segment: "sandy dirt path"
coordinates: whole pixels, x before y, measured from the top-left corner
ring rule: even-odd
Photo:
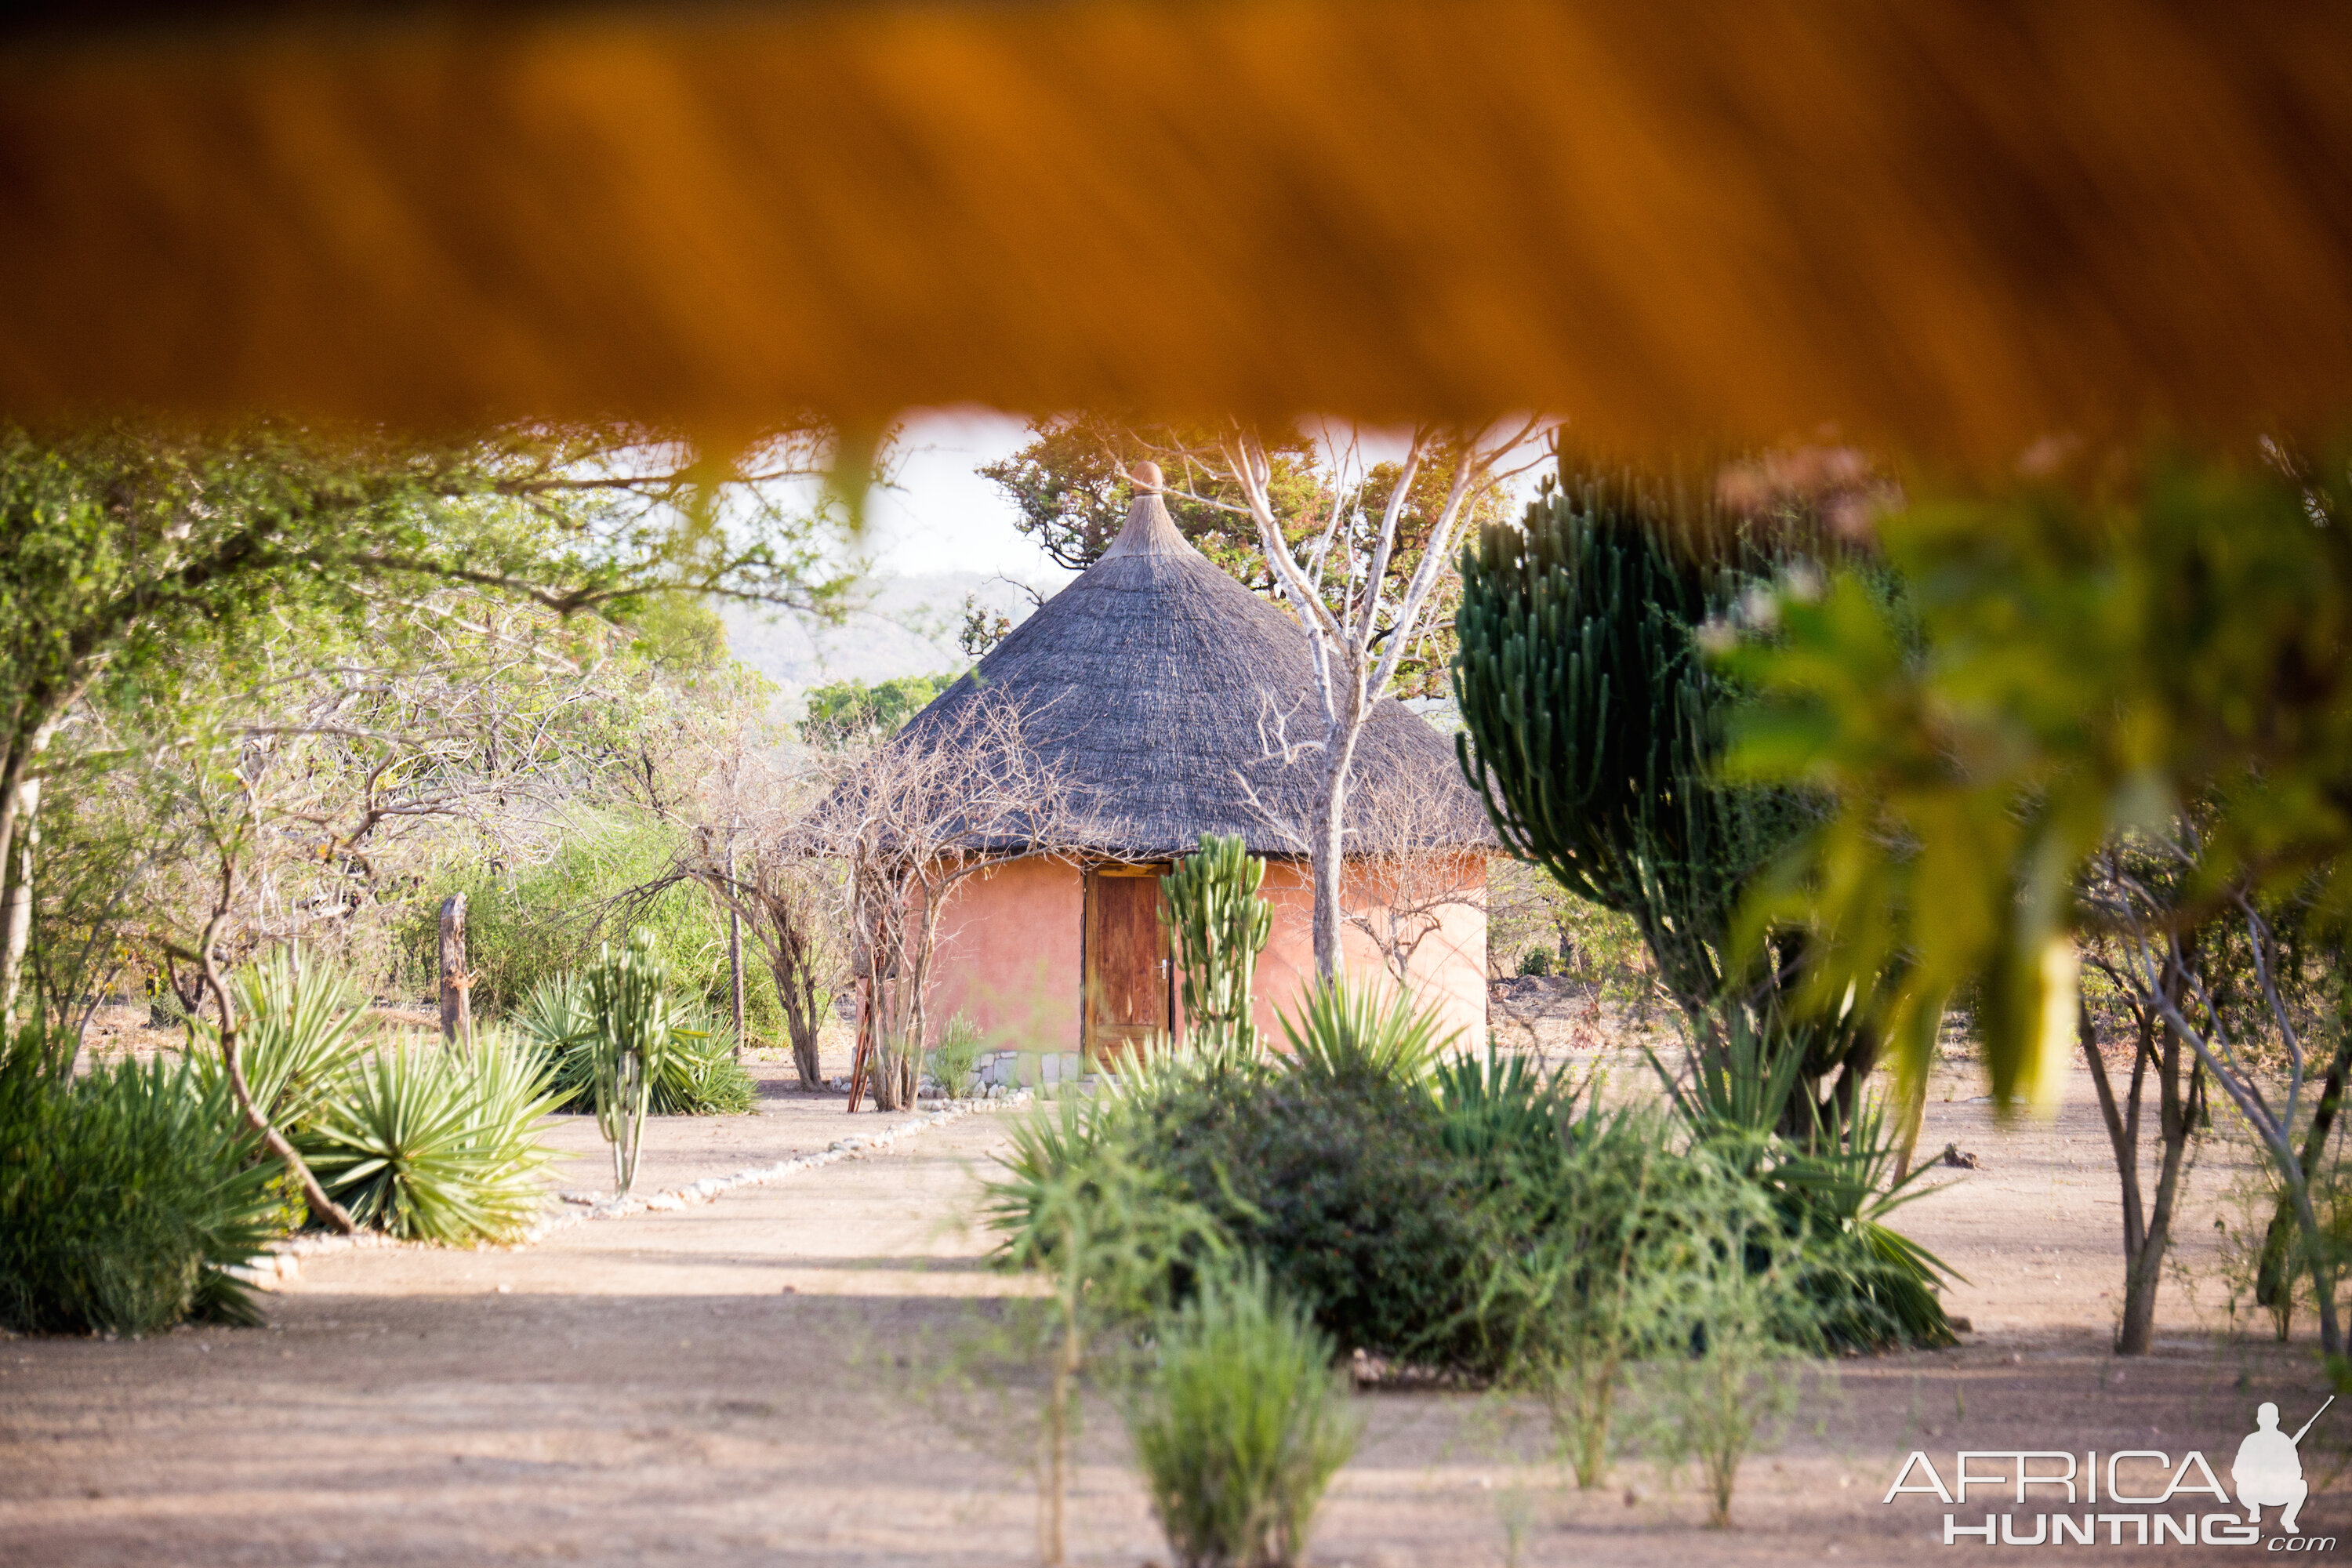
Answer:
[[[1023,1438],[989,1399],[944,1396],[940,1375],[1006,1281],[982,1268],[981,1240],[952,1223],[973,1201],[973,1172],[1004,1136],[1002,1112],[939,1125],[889,1150],[679,1211],[577,1225],[518,1251],[385,1250],[321,1257],[271,1301],[265,1331],[188,1330],[145,1342],[25,1339],[0,1344],[0,1562],[11,1564],[1014,1563],[1034,1560],[1034,1496],[1017,1464]],[[1988,1551],[1940,1544],[1944,1508],[1932,1498],[1880,1501],[1906,1450],[1927,1449],[1948,1479],[1954,1448],[2200,1449],[2222,1470],[2263,1397],[2300,1420],[2323,1396],[2309,1345],[2231,1338],[2169,1280],[2158,1355],[2127,1365],[2106,1354],[2116,1264],[2114,1179],[2082,1082],[2054,1125],[1997,1129],[1983,1103],[1932,1101],[1925,1146],[1957,1142],[1984,1162],[1906,1212],[1909,1230],[1969,1277],[1951,1302],[1977,1329],[1961,1350],[1843,1362],[1812,1385],[1779,1449],[1750,1461],[1730,1533],[1704,1531],[1699,1497],[1629,1461],[1607,1490],[1578,1497],[1541,1460],[1541,1418],[1528,1405],[1449,1393],[1365,1395],[1366,1440],[1327,1502],[1311,1561],[1361,1565],[1958,1561]],[[1073,1557],[1091,1565],[1167,1562],[1109,1410],[1092,1417],[1073,1506]],[[824,1145],[846,1121],[817,1100],[775,1116],[658,1128],[661,1168],[686,1179]],[[2101,1529],[2103,1560],[2189,1562],[2246,1556],[2247,1548],[2110,1545]],[[2326,1422],[2310,1440],[2312,1479],[2334,1485],[2347,1446]],[[2352,1511],[2332,1489],[2305,1509],[2311,1536],[2352,1530]],[[2191,1268],[2210,1259],[2210,1204],[2183,1226]]]

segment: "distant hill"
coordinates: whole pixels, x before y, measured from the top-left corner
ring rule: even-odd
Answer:
[[[971,662],[958,647],[967,595],[1018,625],[1034,607],[1023,587],[1002,577],[972,572],[873,578],[866,590],[865,605],[838,626],[814,626],[798,616],[738,605],[721,608],[733,656],[794,692],[810,686],[849,679],[875,681],[961,668]],[[1060,584],[1039,583],[1037,591],[1049,594]]]

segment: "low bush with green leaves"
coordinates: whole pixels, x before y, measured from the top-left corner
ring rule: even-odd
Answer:
[[[1037,1423],[1040,1552],[1047,1563],[1064,1561],[1064,1517],[1072,1448],[1083,1406],[1077,1394],[1101,1341],[1136,1335],[1200,1276],[1224,1268],[1233,1258],[1230,1240],[1207,1211],[1189,1199],[1165,1173],[1140,1163],[1124,1130],[1125,1101],[1071,1096],[1049,1102],[1013,1128],[1012,1147],[985,1189],[983,1220],[1004,1238],[998,1261],[1037,1277],[1045,1287],[1046,1310],[1034,1316],[1016,1312],[1009,1321],[1035,1331],[1024,1349],[1026,1359],[1043,1362],[1046,1376]]]
[[[1332,1477],[1351,1457],[1360,1429],[1343,1373],[1334,1371],[1334,1346],[1304,1310],[1280,1297],[1260,1267],[1251,1263],[1234,1273],[1212,1272],[1183,1304],[1159,1316],[1153,1335],[1156,1352],[1128,1405],[1128,1429],[1155,1512],[1177,1560],[1187,1568],[1285,1568],[1301,1559],[1315,1511]]]
[[[272,1184],[281,1167],[256,1160],[259,1149],[223,1085],[209,1083],[185,1062],[102,1065],[76,1079],[47,1052],[38,1030],[26,1030],[0,1047],[0,1325],[16,1331],[154,1332],[190,1317],[242,1323],[258,1321],[249,1293],[227,1270],[258,1255],[275,1232]]]
[[[965,1014],[959,1013],[946,1024],[939,1044],[929,1052],[929,1073],[943,1093],[953,1100],[969,1099],[978,1091],[978,1063],[983,1042],[978,1028]]]
[[[1447,1057],[1435,1016],[1401,998],[1325,990],[1285,1021],[1287,1055],[1263,1061],[1171,1053],[1120,1076],[1108,1098],[1023,1130],[988,1217],[1007,1262],[1037,1268],[1052,1255],[1037,1193],[1084,1193],[1108,1178],[1200,1215],[1339,1349],[1529,1389],[1546,1398],[1559,1448],[1585,1487],[1606,1476],[1621,1398],[1638,1387],[1636,1429],[1668,1463],[1696,1462],[1720,1521],[1741,1460],[1784,1407],[1796,1359],[1832,1348],[1942,1342],[1950,1333],[1937,1294],[1942,1266],[1883,1223],[1905,1189],[1886,1180],[1884,1130],[1866,1112],[1808,1143],[1775,1130],[1771,1079],[1681,1086],[1675,1110],[1601,1108],[1582,1087],[1521,1057]],[[1178,1303],[1210,1275],[1194,1258],[1171,1257],[1157,1289]]]
[[[528,1042],[486,1031],[469,1053],[446,1047],[427,1036],[388,1041],[347,1067],[299,1137],[299,1147],[327,1190],[362,1224],[376,1226],[404,1238],[462,1245],[513,1240],[537,1218],[546,1195],[540,1175],[553,1155],[537,1138],[536,1124],[553,1106],[552,1072],[543,1053]]]
[[[1530,1356],[1548,1357],[1558,1281],[1536,1278],[1536,1265],[1593,1224],[1644,1226],[1643,1215],[1673,1203],[1696,1148],[1769,1201],[1796,1254],[1791,1268],[1816,1309],[1822,1336],[1838,1348],[1948,1342],[1949,1331],[1936,1293],[1941,1265],[1884,1224],[1905,1190],[1885,1180],[1885,1142],[1859,1118],[1843,1145],[1809,1148],[1738,1121],[1730,1103],[1685,1099],[1683,1118],[1604,1116],[1570,1084],[1519,1058],[1439,1058],[1445,1042],[1433,1015],[1397,997],[1327,988],[1284,1022],[1290,1052],[1268,1062],[1189,1062],[1178,1052],[1156,1070],[1125,1075],[1107,1131],[1204,1210],[1343,1346],[1485,1377],[1505,1376]]]

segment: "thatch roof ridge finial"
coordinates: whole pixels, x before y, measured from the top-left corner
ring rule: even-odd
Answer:
[[[1123,530],[1099,559],[1105,561],[1119,557],[1140,554],[1198,553],[1177,528],[1163,499],[1164,481],[1161,469],[1154,461],[1145,460],[1133,465],[1129,471],[1135,495]]]

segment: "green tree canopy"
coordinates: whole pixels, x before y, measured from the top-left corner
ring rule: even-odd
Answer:
[[[853,678],[810,689],[805,696],[806,712],[802,728],[804,738],[814,741],[860,731],[895,732],[959,679],[953,671],[902,677],[874,683]]]
[[[2342,444],[2303,458],[2273,441],[2263,451],[2219,456],[2163,449],[2085,456],[1999,489],[1951,493],[1879,518],[1880,548],[1906,591],[1892,601],[1857,571],[1781,587],[1772,606],[1772,635],[1742,646],[1726,666],[1761,697],[1736,719],[1730,777],[1818,790],[1832,809],[1756,897],[1751,921],[1805,921],[1822,943],[1808,984],[1811,1005],[1831,1008],[1853,985],[1923,1060],[1928,1037],[1911,1026],[1973,983],[1997,1095],[2053,1093],[2074,1039],[2074,936],[2093,920],[2076,895],[2086,861],[2121,832],[2166,829],[2196,805],[2200,852],[2176,904],[2185,931],[2237,896],[2296,890],[2324,930],[2352,910],[2352,476]],[[1885,973],[1894,983],[1874,997],[1870,977]]]
[[[0,1008],[13,1006],[32,921],[34,861],[27,839],[52,740],[79,704],[157,710],[192,668],[222,668],[259,639],[275,639],[283,657],[349,658],[345,638],[287,637],[307,624],[356,627],[373,612],[454,584],[566,616],[593,611],[642,619],[661,646],[695,644],[666,595],[735,595],[824,613],[849,586],[824,512],[805,504],[806,480],[830,474],[834,446],[820,429],[785,430],[730,465],[712,464],[655,432],[566,428],[512,431],[462,444],[417,445],[367,432],[331,432],[265,422],[228,432],[188,432],[118,423],[54,434],[0,429]]]

